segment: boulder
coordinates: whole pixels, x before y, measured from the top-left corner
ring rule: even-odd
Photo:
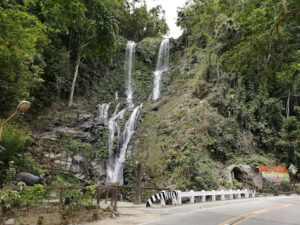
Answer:
[[[263,187],[263,179],[262,175],[258,172],[257,172],[248,165],[243,164],[240,164],[236,165],[232,165],[228,167],[227,167],[225,172],[226,174],[227,180],[231,183],[233,180],[234,179],[240,182],[248,184],[252,186],[254,186],[260,189]]]
[[[13,225],[14,223],[14,219],[12,218],[9,219],[3,224],[8,225]]]
[[[33,186],[37,184],[41,184],[44,185],[46,184],[45,179],[39,177],[29,173],[25,172],[21,172],[16,174],[15,179],[18,182],[23,182],[28,186]]]

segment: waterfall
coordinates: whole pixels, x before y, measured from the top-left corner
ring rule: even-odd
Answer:
[[[110,105],[110,103],[106,104],[108,103],[103,103],[105,104],[101,104],[97,105],[97,116],[98,118],[102,118],[107,119],[108,117],[108,112]]]
[[[154,85],[153,89],[152,98],[153,100],[157,100],[160,96],[160,83],[162,74],[168,70],[169,64],[169,39],[164,39],[161,43],[160,45],[158,57],[157,61],[156,70],[154,73]]]
[[[114,171],[112,174],[113,176],[107,178],[111,182],[119,182],[122,186],[123,182],[123,170],[124,166],[123,164],[125,160],[126,151],[129,143],[132,137],[135,132],[135,126],[142,104],[141,105],[136,107],[133,111],[131,115],[125,125],[125,127],[123,133],[123,141],[118,155],[114,162]]]
[[[108,124],[109,132],[109,144],[108,142],[109,157],[107,163],[107,182],[119,182],[122,186],[123,182],[123,174],[124,164],[127,149],[130,141],[132,137],[135,132],[135,127],[136,121],[139,115],[140,109],[142,108],[142,104],[134,108],[133,99],[133,86],[132,79],[133,65],[135,52],[135,48],[136,44],[130,40],[126,46],[125,64],[124,66],[125,74],[127,77],[127,86],[126,90],[127,100],[126,98],[127,105],[127,109],[119,110],[120,104],[119,102],[112,116],[109,120]],[[124,116],[125,111],[127,110],[131,111],[133,108],[133,110],[128,120],[125,125],[124,129],[121,133],[121,127],[118,121],[122,120]],[[117,135],[117,141],[122,140],[121,144],[115,147],[114,144],[115,139],[115,135]],[[118,91],[115,94],[115,100],[118,101]]]
[[[118,103],[114,112],[111,116],[108,122],[109,135],[108,146],[109,155],[107,163],[107,182],[118,182],[121,186],[123,183],[123,172],[126,152],[131,139],[135,132],[136,122],[143,104],[138,105],[134,109],[133,98],[133,87],[132,76],[135,53],[136,42],[128,41],[126,48],[126,52],[124,66],[125,74],[127,78],[126,97],[127,107],[119,111],[121,103]],[[164,39],[160,45],[157,62],[156,69],[154,73],[155,76],[154,81],[154,87],[151,96],[153,100],[157,100],[160,96],[160,87],[161,77],[166,70],[167,72],[169,65],[169,39]],[[98,117],[107,119],[110,103],[98,105]],[[133,111],[125,124],[123,131],[121,131],[122,126],[119,121],[124,120],[124,114],[126,110]],[[118,92],[115,92],[114,97],[115,101],[119,101]],[[117,139],[118,145],[114,145]]]
[[[132,74],[133,68],[133,64],[135,53],[135,49],[136,43],[131,41],[128,41],[126,47],[125,64],[124,66],[125,74],[127,77],[127,87],[126,91],[127,99],[127,104],[129,108],[133,108],[134,107],[133,100]]]
[[[113,115],[110,119],[108,124],[109,132],[109,144],[108,148],[109,152],[109,156],[107,164],[107,180],[110,181],[113,179],[114,175],[114,169],[115,165],[116,157],[113,151],[113,147],[115,138],[115,132],[117,128],[117,137],[119,140],[120,136],[120,127],[118,124],[118,119],[123,119],[123,116],[126,110],[126,109],[121,110],[119,113],[117,113],[119,105],[119,103]]]

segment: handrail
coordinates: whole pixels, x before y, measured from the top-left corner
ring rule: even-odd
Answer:
[[[187,197],[190,198],[190,203],[194,203],[194,198],[197,197],[201,197],[202,201],[202,202],[206,202],[206,198],[207,196],[211,196],[212,197],[212,201],[216,201],[216,196],[221,196],[221,200],[225,200],[225,196],[228,195],[229,195],[229,199],[234,199],[234,195],[236,195],[239,200],[242,196],[243,195],[247,198],[251,197],[254,198],[255,196],[255,191],[246,189],[242,190],[238,190],[240,189],[236,190],[226,190],[214,191],[216,190],[208,191],[203,190],[201,191],[194,191],[192,190],[188,192],[185,192],[177,191],[178,195],[177,196],[177,203],[178,205],[182,204],[182,199],[183,197]]]

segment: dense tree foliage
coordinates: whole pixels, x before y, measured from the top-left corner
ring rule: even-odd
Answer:
[[[118,47],[117,35],[121,34],[125,38],[138,41],[146,37],[159,37],[168,31],[161,8],[157,7],[147,11],[146,6],[136,7],[134,2],[132,3],[122,0],[105,1],[101,0],[49,0],[45,1],[37,0],[29,0],[25,1],[1,1],[0,6],[0,26],[1,30],[0,43],[0,68],[0,103],[1,113],[8,111],[19,101],[24,98],[35,102],[34,106],[41,108],[48,106],[57,98],[65,99],[69,96],[69,105],[72,104],[73,94],[82,95],[92,90],[90,86],[97,86],[111,65],[114,57],[113,51]],[[91,66],[98,67],[100,72],[91,73],[86,71]]]
[[[204,74],[199,79],[199,89],[203,90],[201,94],[195,93],[203,97],[211,91],[204,93],[203,89],[216,91],[210,102],[228,122],[219,132],[217,128],[208,130],[210,137],[206,146],[211,149],[217,157],[225,160],[230,158],[230,152],[237,148],[238,142],[229,139],[226,143],[226,138],[231,133],[232,137],[238,136],[233,132],[241,132],[245,130],[253,135],[254,146],[261,151],[278,154],[287,163],[299,163],[299,116],[297,120],[297,107],[299,103],[300,62],[299,52],[300,48],[299,35],[299,22],[300,16],[299,1],[295,0],[287,1],[266,1],[250,0],[240,1],[222,0],[218,1],[210,0],[201,1],[192,0],[184,7],[178,11],[178,23],[184,31],[183,38],[186,47],[196,50],[203,48],[208,53],[207,68]],[[226,144],[233,145],[227,151]],[[225,134],[225,130],[230,130]]]
[[[101,99],[109,98],[110,91],[113,86],[122,89],[121,84],[123,80],[115,81],[119,79],[113,71],[118,66],[118,62],[125,49],[126,39],[138,41],[147,37],[154,37],[159,38],[168,31],[162,11],[160,7],[155,8],[147,11],[144,4],[140,7],[123,0],[5,0],[0,2],[0,118],[5,119],[15,108],[21,100],[29,100],[32,104],[31,112],[33,115],[37,113],[42,114],[54,103],[59,102],[67,106],[66,100],[69,99],[69,106],[73,104],[73,96],[94,96],[98,103]],[[37,164],[29,162],[32,158],[31,154],[24,155],[31,152],[35,145],[25,134],[29,132],[26,122],[19,120],[20,126],[13,125],[4,127],[3,139],[0,143],[0,184],[4,183],[4,178],[9,170],[9,162],[14,161],[18,171],[23,170],[37,174],[41,173],[39,162],[37,168],[32,168]]]
[[[37,83],[42,82],[41,75],[44,64],[42,57],[42,48],[48,41],[46,34],[46,26],[41,23],[37,18],[26,11],[27,9],[26,5],[10,4],[4,2],[0,4],[0,84],[0,108],[4,111],[5,108],[10,106],[21,99],[30,97],[30,91]]]

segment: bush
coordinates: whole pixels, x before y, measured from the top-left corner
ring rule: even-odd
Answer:
[[[38,184],[34,186],[34,187],[26,189],[23,195],[22,195],[24,203],[25,203],[28,205],[42,205],[45,198],[47,198],[47,193],[45,189],[44,191],[43,185]]]
[[[2,194],[0,198],[0,202],[6,210],[9,210],[15,207],[16,207],[20,206],[22,201],[21,200],[21,196],[18,191],[8,190]]]
[[[0,140],[0,144],[3,148],[3,149],[0,153],[0,159],[2,163],[1,162],[2,165],[0,169],[0,185],[4,183],[1,182],[5,181],[9,183],[11,178],[12,178],[10,172],[12,172],[12,167],[19,168],[17,167],[22,167],[24,164],[24,158],[19,156],[28,150],[32,144],[32,139],[26,135],[27,131],[20,128],[15,125],[7,124],[3,129],[3,134],[1,142]],[[11,165],[10,161],[14,161],[14,166]],[[2,122],[1,120],[0,123]],[[8,177],[6,176],[9,175]]]
[[[96,192],[96,185],[90,185],[92,186],[87,186],[86,189],[85,195],[90,201],[90,203],[88,204],[93,205],[93,198]]]

